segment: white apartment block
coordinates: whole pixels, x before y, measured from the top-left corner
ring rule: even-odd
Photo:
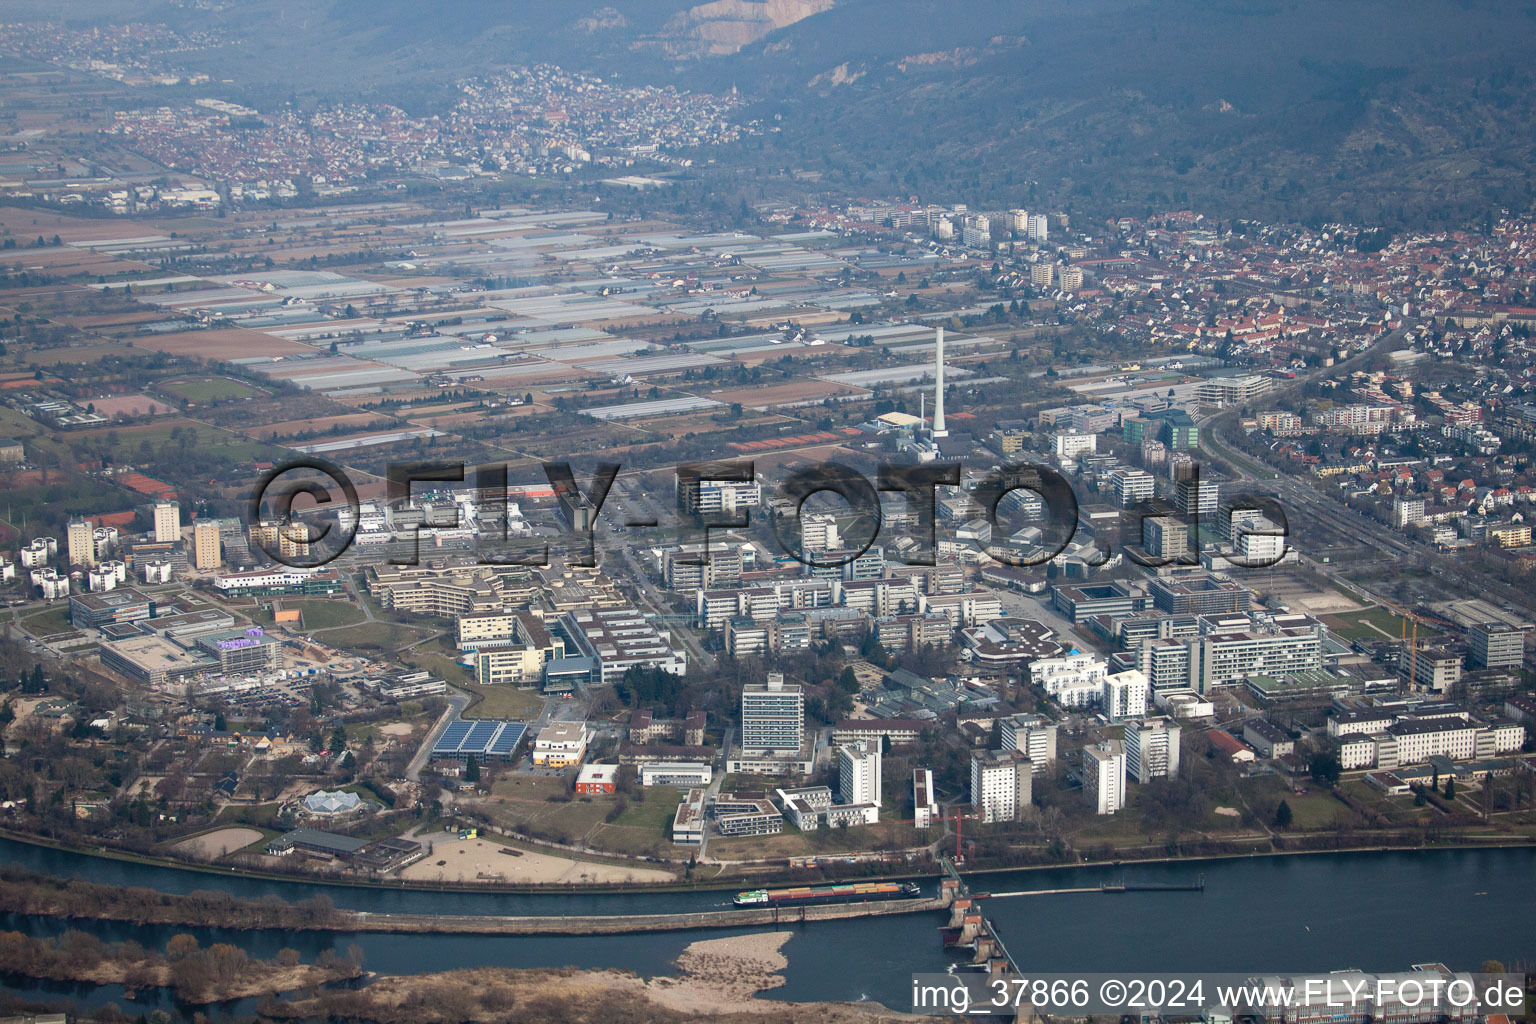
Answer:
[[[1142,785],[1154,778],[1177,778],[1179,772],[1181,728],[1168,718],[1153,718],[1129,722],[1125,725],[1123,745],[1126,775]]]
[[[1122,744],[1118,741],[1109,740],[1083,750],[1083,783],[1085,795],[1100,815],[1114,814],[1123,808],[1125,800],[1126,762]]]
[[[796,685],[785,686],[781,674],[771,673],[764,684],[748,684],[743,691],[741,701],[741,726],[739,745],[747,751],[774,751],[792,755],[798,753],[804,741],[804,700],[802,688]]]
[[[733,512],[739,509],[757,507],[762,499],[760,485],[754,482],[699,480],[696,494],[690,494],[685,491],[679,495],[679,507],[690,514],[706,514],[724,512]]]
[[[181,529],[180,506],[173,502],[161,502],[154,505],[153,514],[153,536],[156,543],[172,543],[180,540]]]
[[[1150,686],[1147,676],[1139,670],[1132,669],[1123,672],[1109,675],[1104,678],[1102,704],[1107,718],[1112,722],[1145,717]]]
[[[933,612],[947,616],[955,628],[966,628],[985,624],[1001,617],[1003,613],[1000,598],[990,591],[968,591],[963,593],[930,595],[921,593],[918,597],[918,612]]]
[[[1152,498],[1155,493],[1155,479],[1152,474],[1140,469],[1121,469],[1110,475],[1115,488],[1118,505],[1123,508],[1128,508],[1144,500]]]
[[[1056,432],[1054,439],[1054,450],[1057,457],[1062,458],[1074,459],[1086,454],[1096,454],[1097,434],[1072,432]]]
[[[1030,664],[1030,681],[1063,707],[1091,707],[1102,699],[1104,682],[1108,675],[1108,664],[1089,653],[1076,653],[1053,658],[1039,659]]]
[[[971,799],[973,807],[986,823],[1018,820],[1032,800],[1033,771],[1028,759],[1016,751],[1000,751],[973,754],[971,762]]]
[[[915,769],[913,776],[914,827],[925,830],[931,827],[940,810],[933,794],[932,773],[930,769]]]
[[[839,770],[839,802],[848,805],[873,805],[875,809],[873,820],[878,821],[878,811],[882,801],[881,766],[881,755],[879,745],[862,742],[845,745],[838,750]]]
[[[1000,726],[1000,735],[1003,752],[1017,751],[1031,760],[1033,773],[1037,775],[1043,773],[1048,765],[1057,759],[1057,724],[1038,714],[1018,714],[1002,719]]]
[[[1153,691],[1190,688],[1203,696],[1212,687],[1237,683],[1250,676],[1280,676],[1316,670],[1322,665],[1322,626],[1280,628],[1269,632],[1228,632],[1181,639],[1148,639],[1142,641],[1138,654],[1138,668],[1147,676]]]

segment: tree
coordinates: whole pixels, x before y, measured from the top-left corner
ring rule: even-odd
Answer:
[[[1321,784],[1332,786],[1337,783],[1342,773],[1342,765],[1337,755],[1330,751],[1316,753],[1311,760],[1310,773],[1313,779]]]
[[[1275,811],[1274,818],[1274,826],[1279,829],[1287,829],[1292,825],[1293,819],[1293,813],[1287,801],[1282,800]]]
[[[1456,794],[1455,779],[1451,778],[1446,781],[1444,793],[1447,800],[1456,800]]]
[[[479,764],[472,754],[467,761],[465,772],[465,781],[472,783],[478,783],[481,776],[481,772]]]
[[[179,933],[167,941],[164,952],[166,958],[174,962],[195,954],[199,951],[200,945],[196,937],[186,933]]]

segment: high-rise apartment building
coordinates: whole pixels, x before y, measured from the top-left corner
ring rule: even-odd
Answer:
[[[1017,751],[1031,760],[1033,774],[1041,774],[1057,756],[1057,724],[1040,714],[1015,714],[1003,719],[1000,726],[1000,735],[1003,751]]]
[[[973,754],[971,762],[971,803],[984,822],[1015,821],[1031,803],[1033,771],[1029,759],[1017,751],[997,751]]]
[[[1181,731],[1179,725],[1165,717],[1126,722],[1123,744],[1126,775],[1142,785],[1154,778],[1177,778],[1179,770]]]
[[[1114,814],[1124,807],[1126,770],[1124,749],[1120,741],[1109,740],[1083,749],[1083,784],[1085,794],[1099,815]]]
[[[770,673],[765,684],[749,684],[744,688],[741,700],[741,746],[748,751],[776,751],[791,754],[799,751],[804,739],[804,700],[802,688],[795,685],[785,685],[782,674]]]
[[[882,800],[880,747],[878,742],[860,741],[839,747],[839,802],[848,805],[874,805],[876,817]]]
[[[180,539],[181,522],[179,504],[172,502],[159,502],[154,505],[153,518],[153,528],[154,538],[157,543],[174,543]]]
[[[199,570],[211,570],[219,568],[221,564],[221,540],[219,524],[211,520],[202,520],[197,522],[194,528],[193,545],[193,566]]]
[[[1501,621],[1472,624],[1468,631],[1470,661],[1475,668],[1522,668],[1525,639],[1525,631]]]
[[[89,522],[78,519],[68,521],[66,532],[69,562],[73,565],[89,567],[96,565],[94,530]]]

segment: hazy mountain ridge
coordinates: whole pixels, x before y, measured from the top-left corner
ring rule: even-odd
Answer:
[[[855,0],[773,35],[721,64],[746,92],[770,98],[763,108],[783,115],[784,132],[765,159],[803,160],[832,180],[875,192],[877,184],[980,201],[1018,199],[1018,181],[1038,181],[1037,191],[1083,207],[1199,201],[1229,213],[1310,216],[1330,213],[1391,220],[1465,216],[1495,203],[1526,207],[1534,194],[1527,168],[1536,152],[1535,82],[1527,68],[1536,30],[1530,9],[1476,0],[1432,0],[1405,6],[1369,0],[1205,4],[1179,0],[1156,3],[1007,4],[973,0],[962,22],[948,6],[925,0]]]
[[[417,114],[446,108],[454,80],[495,67],[542,61],[612,77],[721,92],[737,86],[782,131],[715,159],[822,171],[825,180],[865,193],[917,192],[927,198],[1018,205],[1022,183],[1035,182],[1035,196],[1084,209],[1133,211],[1174,202],[1234,215],[1426,220],[1479,216],[1491,205],[1530,208],[1536,147],[1535,6],[1491,0],[1070,0],[745,0],[627,0],[444,0],[429,6],[410,0],[256,0],[210,12],[147,0],[93,0],[70,10],[71,20],[157,21],[222,30],[232,42],[207,62],[257,102],[359,98],[396,102]],[[17,0],[20,10],[43,9],[37,0]]]

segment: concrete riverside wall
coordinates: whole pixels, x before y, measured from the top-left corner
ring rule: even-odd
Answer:
[[[612,916],[536,916],[524,917],[423,915],[353,912],[333,926],[338,930],[438,933],[491,934],[611,934],[806,922],[944,910],[944,902],[931,898],[783,907],[747,908],[673,914]]]

